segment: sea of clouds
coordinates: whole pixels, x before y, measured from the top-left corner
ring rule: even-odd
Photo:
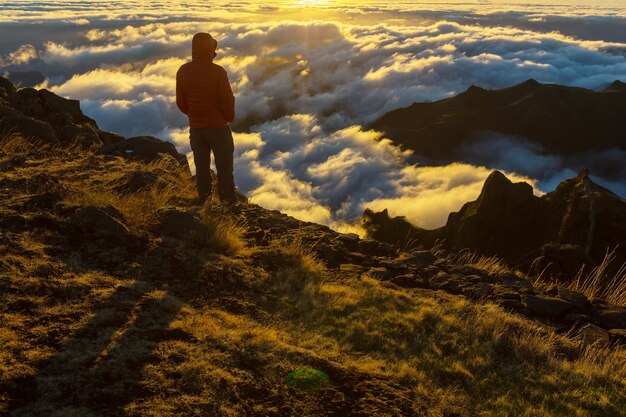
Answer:
[[[487,175],[495,168],[504,170],[512,180],[526,180],[535,186],[537,195],[553,189],[560,180],[574,175],[583,164],[602,166],[602,158],[624,158],[624,151],[610,150],[568,159],[546,154],[539,145],[526,142],[523,138],[489,137],[465,150],[465,162],[436,167],[417,165],[420,157],[399,149],[381,133],[368,130],[366,125],[388,111],[420,101],[433,101],[457,94],[472,84],[496,89],[534,78],[539,81],[598,89],[618,78],[626,81],[626,35],[623,31],[626,9],[620,2],[586,3],[576,8],[558,4],[530,10],[497,2],[485,7],[460,5],[409,7],[391,2],[382,7],[364,2],[305,2],[259,3],[189,2],[184,8],[167,2],[41,2],[5,1],[0,16],[0,69],[16,71],[39,70],[48,77],[45,86],[60,95],[80,100],[83,111],[97,121],[100,127],[126,136],[153,135],[172,141],[180,151],[190,156],[186,120],[174,104],[175,71],[189,59],[191,37],[198,31],[209,31],[220,43],[216,62],[227,69],[236,98],[235,173],[237,186],[256,203],[305,219],[347,229],[367,207],[377,210],[388,208],[391,215],[403,215],[418,226],[432,228],[444,225],[449,213],[477,197]],[[595,178],[625,197],[626,176],[623,171]]]

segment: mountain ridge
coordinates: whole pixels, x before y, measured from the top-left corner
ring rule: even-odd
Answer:
[[[626,150],[626,144],[623,140],[623,133],[626,129],[626,119],[622,118],[626,111],[626,91],[618,87],[622,84],[618,79],[609,90],[595,91],[582,88],[540,83],[532,79],[513,86],[496,90],[488,90],[473,86],[458,95],[431,103],[416,103],[405,108],[393,110],[373,122],[369,127],[381,131],[398,145],[436,162],[450,161],[450,153],[460,159],[462,146],[472,143],[486,133],[492,132],[520,137],[540,145],[545,152],[563,155],[613,148]]]

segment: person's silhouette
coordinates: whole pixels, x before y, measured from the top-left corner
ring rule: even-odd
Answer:
[[[229,126],[235,116],[234,105],[235,101],[225,69],[212,61],[216,55],[217,42],[209,33],[197,33],[192,39],[192,61],[181,66],[176,75],[176,103],[181,112],[188,116],[190,129],[190,141],[194,156],[198,196],[200,204],[211,201],[212,185],[210,166],[210,155],[212,150],[214,155],[217,173],[219,198],[224,203],[230,204],[236,201],[233,173],[233,157],[234,147],[232,133]]]

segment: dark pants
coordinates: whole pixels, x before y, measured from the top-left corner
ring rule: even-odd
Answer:
[[[229,126],[217,128],[208,128],[190,129],[190,141],[194,156],[196,171],[196,178],[198,195],[201,202],[209,198],[212,193],[212,183],[210,165],[210,156],[212,150],[216,165],[219,197],[222,202],[231,203],[235,202],[235,191],[233,173],[233,160],[234,146],[232,134]]]

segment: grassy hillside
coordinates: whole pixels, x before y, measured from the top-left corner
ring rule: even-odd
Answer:
[[[18,137],[4,137],[0,153],[0,414],[19,416],[499,416],[620,416],[626,408],[626,352],[623,348],[592,345],[506,311],[496,305],[428,289],[404,288],[387,281],[380,281],[356,268],[329,268],[317,257],[310,242],[332,232],[251,206],[194,208],[193,182],[188,173],[170,158],[150,165],[77,149],[70,151],[31,145]],[[501,268],[495,262],[478,267]]]

